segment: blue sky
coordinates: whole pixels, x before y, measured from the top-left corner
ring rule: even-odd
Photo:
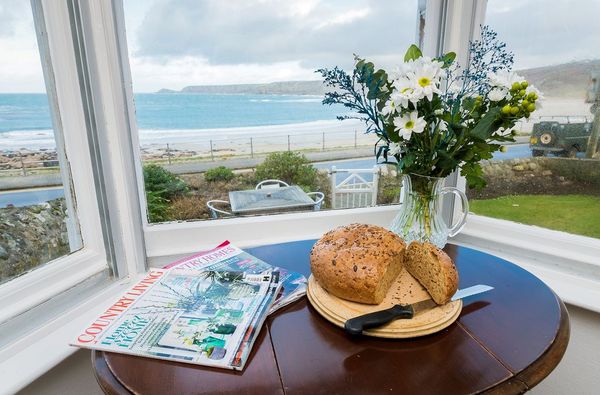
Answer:
[[[267,82],[289,80],[316,79],[315,68],[338,65],[348,68],[352,63],[352,53],[357,53],[383,67],[391,67],[400,61],[405,49],[415,38],[416,0],[123,0],[134,88],[138,92],[152,92],[162,88],[179,89],[187,85]],[[600,35],[597,31],[596,20],[600,14],[600,0],[488,0],[487,21],[516,54],[516,68],[527,68],[587,59],[600,58]],[[44,88],[29,1],[3,0],[0,4],[0,92],[42,92]]]

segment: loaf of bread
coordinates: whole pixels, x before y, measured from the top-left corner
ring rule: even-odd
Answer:
[[[340,227],[326,233],[312,248],[310,256],[311,271],[318,283],[330,293],[344,299],[367,304],[378,304],[382,302],[388,290],[402,269],[405,252],[405,244],[399,236],[390,231],[378,226],[362,224],[353,224]]]
[[[427,242],[423,243],[412,241],[406,250],[405,267],[410,274],[425,287],[435,302],[440,305],[447,303],[458,289],[458,273],[454,264],[449,256],[443,251],[432,244]]]

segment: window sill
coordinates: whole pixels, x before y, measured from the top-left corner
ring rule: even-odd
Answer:
[[[453,243],[481,250],[495,255],[519,265],[544,281],[567,303],[596,312],[600,312],[600,244],[600,240],[508,221],[479,216],[471,214],[464,230],[452,240]]]
[[[0,324],[67,290],[75,285],[107,268],[106,258],[97,252],[89,249],[85,248],[69,255],[48,263],[37,268],[0,286],[0,298],[3,302],[3,307],[0,313]]]
[[[69,342],[75,337],[78,332],[88,324],[104,309],[108,308],[115,298],[127,288],[133,282],[128,279],[123,279],[99,290],[94,296],[85,300],[80,304],[32,332],[22,337],[17,341],[0,350],[0,382],[2,382],[2,393],[15,393],[26,386],[51,369],[77,350],[77,348],[69,346]]]

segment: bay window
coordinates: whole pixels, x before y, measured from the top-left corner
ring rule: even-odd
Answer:
[[[572,103],[578,110],[565,115],[555,112],[571,105],[548,105],[545,115],[560,123],[556,116],[577,115],[592,118],[581,95],[585,82],[551,77],[554,63],[596,56],[592,51],[600,47],[583,30],[572,33],[567,45],[551,44],[557,56],[542,51],[536,31],[552,36],[542,18],[552,18],[551,9],[535,2],[431,1],[342,2],[335,7],[314,2],[259,2],[254,10],[245,2],[199,2],[69,1],[31,0],[49,107],[43,128],[54,131],[56,152],[48,168],[58,178],[65,197],[59,221],[67,247],[54,255],[44,254],[51,262],[18,277],[10,273],[0,286],[0,361],[0,376],[16,390],[73,351],[66,344],[73,329],[111,300],[109,295],[150,266],[159,266],[181,256],[213,246],[227,239],[242,247],[316,238],[335,226],[358,222],[388,226],[399,208],[395,205],[301,212],[197,221],[183,221],[189,219],[207,219],[206,199],[225,200],[204,177],[192,174],[240,162],[235,171],[239,189],[253,189],[257,182],[240,168],[254,168],[270,152],[300,151],[310,157],[331,162],[333,150],[364,154],[365,167],[373,167],[372,140],[359,127],[334,121],[340,109],[320,107],[316,67],[351,67],[353,51],[387,68],[402,58],[406,46],[418,41],[429,57],[454,50],[461,65],[467,61],[469,40],[476,38],[483,23],[497,30],[525,63],[516,65],[536,84],[536,77],[562,103]],[[563,191],[598,197],[598,185],[580,181],[580,170],[541,168],[545,161],[564,160],[550,155],[540,163],[520,161],[488,164],[488,189],[468,192],[474,208],[464,231],[451,241],[496,253],[526,267],[551,284],[565,300],[600,312],[600,298],[596,289],[600,276],[598,236],[541,222],[571,203],[594,228],[594,204],[583,200],[567,202],[552,197]],[[189,184],[179,196],[169,196],[184,212],[183,198],[191,199],[191,214],[184,218],[168,214],[152,222],[150,205],[164,203],[145,188],[144,165],[152,163],[165,167]],[[27,377],[12,378],[36,353],[36,347],[52,343],[52,350]],[[508,153],[527,151],[537,118],[521,127],[521,145],[507,148]],[[541,195],[549,195],[546,213],[518,217],[527,204],[541,205]],[[542,16],[507,26],[506,19],[522,20],[531,6]],[[445,207],[448,222],[461,204],[448,197]],[[574,13],[567,26],[584,29],[583,13]],[[465,190],[464,179],[454,173],[446,182]],[[15,178],[29,177],[30,167],[24,165],[11,175]],[[3,133],[11,130],[0,121],[0,151],[8,141]],[[537,184],[523,181],[551,177],[531,193]],[[252,19],[240,11],[257,11]],[[0,107],[5,105],[6,96],[0,94]],[[498,191],[510,196],[503,203]],[[514,180],[501,178],[510,171]],[[330,119],[334,126],[318,122]],[[296,124],[294,131],[282,125]],[[304,84],[285,83],[304,79]],[[0,36],[0,46],[9,39]],[[3,223],[0,232],[9,232]]]

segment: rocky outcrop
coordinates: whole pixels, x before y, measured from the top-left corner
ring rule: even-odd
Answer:
[[[64,197],[41,204],[24,207],[8,207],[0,209],[0,283],[26,272],[31,269],[70,252],[66,224],[66,207]]]

